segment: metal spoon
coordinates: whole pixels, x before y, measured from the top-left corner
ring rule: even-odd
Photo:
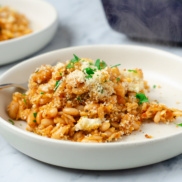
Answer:
[[[15,87],[21,89],[25,91],[28,89],[28,83],[27,82],[25,83],[10,83],[0,84],[0,90],[11,87]],[[49,65],[51,65],[52,66],[57,64],[55,63],[58,63],[57,59],[56,62],[55,62]]]
[[[0,90],[11,87],[14,87],[19,88],[25,91],[28,89],[28,83],[26,83],[28,82],[19,84],[15,83],[10,83],[0,84]]]

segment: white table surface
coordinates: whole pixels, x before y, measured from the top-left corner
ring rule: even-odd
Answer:
[[[114,182],[118,181],[133,182],[139,182],[143,181],[148,182],[152,181],[159,182],[163,181],[167,182],[172,181],[172,182],[181,181],[182,175],[182,155],[177,156],[169,160],[145,167],[125,170],[109,171],[89,171],[70,169],[48,165],[33,159],[21,153],[12,147],[0,136],[0,182],[63,182],[74,182],[78,181],[80,182],[93,181]],[[101,3],[99,0],[93,0],[89,1],[83,0],[45,0],[50,3],[58,10],[59,16],[59,27],[55,36],[49,44],[40,51],[31,56],[35,56],[53,50],[72,46],[102,44],[123,44],[142,45],[156,48],[168,51],[177,55],[182,56],[182,47],[161,44],[141,42],[128,39],[125,35],[113,31],[109,26],[105,17]],[[8,65],[0,66],[0,75],[14,65],[21,61],[16,62]]]

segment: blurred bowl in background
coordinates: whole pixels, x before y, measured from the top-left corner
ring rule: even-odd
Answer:
[[[21,14],[25,15],[26,17],[30,22],[30,28],[31,28],[33,32],[29,34],[20,37],[7,40],[3,41],[0,41],[0,65],[1,65],[13,62],[29,56],[44,47],[53,37],[57,29],[58,21],[58,16],[56,11],[53,6],[46,2],[42,0],[1,0],[1,6],[7,6]]]
[[[123,33],[129,37],[133,38],[150,40],[151,41],[174,42],[178,43],[182,42],[182,1],[176,0],[164,0],[166,1],[160,0],[136,0],[138,1],[130,0],[114,0],[110,1],[102,0],[103,5],[107,19],[111,27],[115,30]]]

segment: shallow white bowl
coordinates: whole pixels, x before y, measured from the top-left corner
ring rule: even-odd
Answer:
[[[54,7],[46,2],[47,1],[39,0],[1,0],[0,4],[2,5],[0,6],[8,6],[22,14],[23,14],[29,19],[31,28],[32,28],[33,32],[30,34],[9,40],[5,41],[0,41],[0,65],[6,64],[15,61],[19,60],[32,54],[44,47],[53,37],[56,31],[58,23],[58,16],[56,11]]]
[[[182,127],[177,127],[175,123],[167,125],[165,124],[143,123],[140,131],[135,132],[129,136],[125,136],[122,140],[112,143],[102,143],[98,144],[92,143],[79,143],[67,141],[63,141],[42,137],[25,130],[25,123],[21,121],[18,122],[14,125],[8,122],[8,116],[6,110],[7,106],[11,99],[11,95],[14,89],[0,90],[0,133],[13,147],[27,155],[38,160],[51,164],[65,167],[81,169],[98,170],[106,170],[123,169],[143,166],[159,162],[181,154],[182,150]],[[145,77],[151,87],[151,91],[149,95],[151,99],[156,99],[160,102],[166,104],[170,107],[174,107],[182,109],[182,100],[181,96],[182,90],[182,86],[181,82],[182,74],[181,70],[182,64],[181,58],[163,51],[150,48],[134,46],[104,46],[96,46],[74,47],[55,51],[30,59],[19,64],[9,70],[2,75],[0,79],[0,83],[14,82],[18,83],[26,82],[28,79],[30,74],[39,66],[46,63],[54,63],[57,61],[64,61],[72,58],[74,53],[80,57],[88,57],[94,59],[100,58],[107,62],[110,65],[121,64],[120,68],[125,68],[132,69],[137,67],[143,69]],[[145,134],[151,135],[154,137],[150,139],[145,138]],[[161,87],[152,88],[154,84]],[[177,122],[182,122],[182,119],[178,119]]]

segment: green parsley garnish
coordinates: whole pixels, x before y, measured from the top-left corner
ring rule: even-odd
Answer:
[[[139,99],[139,104],[141,104],[145,102],[149,102],[148,98],[144,95],[146,94],[141,93],[137,93],[136,96],[137,99]]]
[[[8,119],[9,122],[13,125],[14,125],[14,121],[10,119]]]
[[[104,89],[100,84],[97,89],[98,92],[103,93],[104,91]]]
[[[93,75],[88,75],[84,77],[88,79],[93,77],[91,76]]]
[[[23,100],[26,105],[27,103],[27,102],[25,98]]]
[[[156,88],[156,85],[153,85],[153,88]]]
[[[102,61],[99,59],[98,58],[95,62],[95,66],[96,66],[98,70],[101,70],[107,67],[107,64],[103,61]]]
[[[71,59],[69,63],[66,67],[68,69],[74,68],[74,65],[75,63],[80,61],[80,58],[74,54],[72,55],[75,57]]]
[[[57,89],[60,85],[61,84],[61,80],[56,80],[55,87],[54,86],[54,91],[57,90]]]
[[[45,94],[43,93],[45,92],[40,92],[41,95]]]
[[[37,116],[37,113],[35,111],[33,114],[34,118],[38,117]],[[36,122],[36,119],[34,119],[33,122]]]
[[[81,97],[79,96],[78,95],[77,99],[80,103],[81,101]]]
[[[39,72],[39,69],[37,69],[36,68],[35,73]]]
[[[100,91],[102,94],[104,91],[103,87]]]
[[[118,82],[121,80],[118,76],[116,79],[117,83]]]
[[[86,74],[86,78],[89,78],[87,79],[92,78],[92,76],[96,70],[89,67],[88,67],[84,69],[87,75]]]
[[[24,93],[21,95],[24,97],[23,100],[26,105],[27,103],[27,101],[25,97],[27,95]]]
[[[35,111],[33,114],[34,118],[36,118],[37,114]]]
[[[130,72],[137,73],[137,72],[138,71],[134,70],[129,69],[128,71]]]
[[[117,64],[112,66],[111,67],[111,68],[120,66],[122,64]]]
[[[72,61],[76,62],[80,61],[80,58],[74,54],[73,53],[74,59],[73,57]]]
[[[94,73],[95,70],[89,67],[87,68],[85,68],[86,73],[89,75],[95,74]]]
[[[180,124],[177,124],[177,126],[181,126],[182,128],[182,123],[178,123]]]
[[[70,62],[66,67],[68,69],[70,69],[74,67],[74,64]]]

